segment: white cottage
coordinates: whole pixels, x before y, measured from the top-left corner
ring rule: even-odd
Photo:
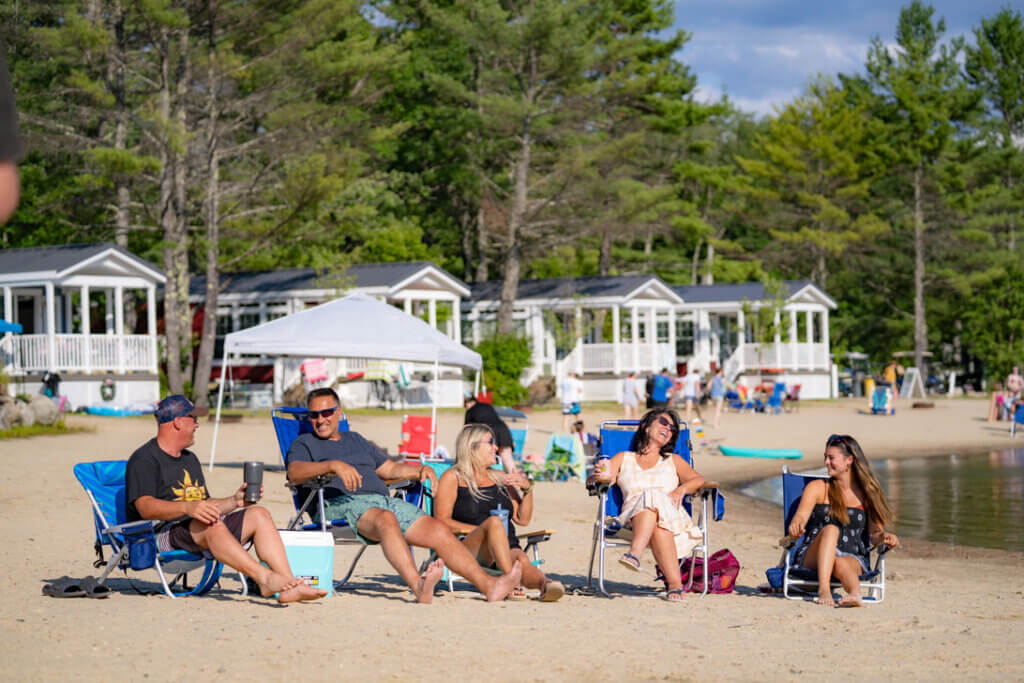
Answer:
[[[391,263],[355,265],[348,268],[341,277],[327,276],[310,268],[226,274],[222,276],[217,315],[214,379],[219,378],[224,336],[304,309],[347,294],[360,293],[388,302],[423,320],[461,344],[461,311],[463,299],[469,296],[470,290],[462,281],[430,262]],[[303,359],[259,357],[246,357],[231,362],[231,380],[242,380],[247,393],[256,395],[258,401],[280,403],[286,390],[301,380],[300,367]],[[440,406],[461,406],[463,380],[461,369],[441,367]],[[408,401],[430,403],[426,392],[431,385],[426,373],[433,374],[433,366],[406,364],[402,367],[410,377],[410,390],[405,393]],[[324,364],[330,381],[356,373],[373,372],[373,366],[368,359],[330,359]],[[363,381],[341,386],[342,398],[352,405],[365,405],[375,399],[367,393],[373,387]],[[191,280],[190,302],[199,308],[204,301],[205,277],[196,277]],[[193,326],[201,327],[201,309]]]
[[[150,263],[112,244],[101,243],[0,250],[0,287],[3,293],[3,319],[22,324],[23,334],[5,334],[0,342],[0,365],[13,381],[12,390],[38,394],[44,372],[58,373],[62,378],[61,391],[74,407],[103,404],[122,405],[159,400],[156,288],[166,280],[162,272]],[[101,386],[107,379],[113,384],[113,397],[101,397]]]

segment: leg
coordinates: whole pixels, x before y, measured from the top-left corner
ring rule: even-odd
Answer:
[[[504,574],[511,570],[513,562],[507,534],[499,517],[491,516],[461,541],[470,553],[474,555],[478,563],[486,566],[494,563]]]
[[[839,535],[839,527],[828,523],[817,535],[808,548],[804,557],[804,566],[813,569],[817,569],[819,585],[818,603],[825,606],[834,606],[830,584],[836,557],[835,553]]]
[[[656,527],[653,531],[650,541],[651,550],[657,564],[666,578],[669,590],[673,590],[682,588],[681,578],[677,553],[674,536],[671,532],[660,527]]]
[[[630,548],[630,553],[640,559],[643,552],[649,544],[653,533],[657,526],[658,516],[656,511],[649,509],[644,509],[631,518],[630,523],[633,530],[633,538]]]
[[[691,413],[693,402],[691,399],[687,398],[685,400],[685,420],[688,425],[691,418]]]
[[[512,570],[500,577],[494,578],[488,575],[480,566],[464,545],[457,540],[444,524],[433,518],[424,516],[416,520],[406,531],[405,538],[411,544],[432,549],[454,571],[468,580],[485,596],[488,602],[501,601],[519,584],[522,568],[517,562],[513,562]]]
[[[720,424],[720,420],[724,399],[722,398],[715,398],[715,409],[714,426],[717,430]]]
[[[189,529],[196,545],[211,552],[216,559],[251,578],[259,585],[261,593],[265,598],[277,593],[279,602],[283,603],[321,598],[326,595],[326,591],[315,589],[294,578],[291,572],[280,540],[269,514],[265,508],[257,507],[244,511],[243,539],[256,538],[258,529],[260,539],[275,563],[269,569],[256,561],[241,545],[223,521],[210,526],[193,519]],[[266,540],[266,528],[268,524],[276,539],[280,555],[276,554],[272,541]],[[246,525],[249,525],[253,535],[246,536]]]
[[[860,564],[854,557],[837,557],[834,565],[833,574],[841,583],[847,595],[839,601],[839,606],[861,606],[860,581],[859,577],[862,569]]]
[[[386,558],[413,592],[418,602],[426,604],[432,602],[433,590],[443,571],[443,564],[435,562],[431,564],[424,576],[420,577],[415,567],[413,559],[402,533],[397,518],[393,512],[379,508],[371,508],[360,516],[357,526],[359,534],[369,539],[379,542]]]
[[[517,471],[516,463],[513,456],[513,449],[507,446],[500,449],[499,454],[499,458],[506,472],[511,473]]]
[[[524,551],[518,548],[514,548],[510,550],[510,561],[515,562],[517,559],[522,569],[522,585],[531,589],[541,589],[548,580],[542,572],[532,564]]]

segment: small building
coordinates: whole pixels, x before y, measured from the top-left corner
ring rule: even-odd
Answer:
[[[470,295],[470,290],[462,281],[429,261],[352,265],[340,276],[326,275],[311,268],[301,268],[225,274],[221,276],[221,289],[218,300],[213,379],[219,378],[224,336],[319,304],[347,294],[360,293],[388,302],[422,319],[461,344],[461,318],[462,300]],[[300,358],[245,357],[231,363],[231,380],[235,390],[228,395],[237,404],[263,407],[282,402],[285,391],[302,380]],[[368,359],[328,359],[324,365],[328,382],[354,375],[384,378],[399,367],[384,368]],[[429,403],[433,365],[401,364],[400,372],[409,380],[402,396],[408,404]],[[441,366],[440,405],[461,405],[463,381],[461,369]],[[353,382],[339,387],[342,398],[351,405],[373,404],[379,397],[372,394],[388,388],[368,382]],[[201,329],[206,278],[201,276],[191,280],[189,301],[197,310],[193,325],[197,331]]]
[[[76,407],[106,403],[120,406],[159,400],[157,316],[157,289],[166,279],[159,268],[111,243],[99,243],[0,250],[0,287],[3,293],[3,318],[22,325],[23,334],[5,334],[0,341],[0,367],[11,377],[14,390],[31,394],[39,393],[44,373],[57,373],[61,378],[60,392]],[[107,400],[100,394],[109,393],[112,385],[114,394]],[[106,379],[108,387],[101,392]]]

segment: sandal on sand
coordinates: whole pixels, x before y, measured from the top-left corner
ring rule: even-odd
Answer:
[[[639,572],[640,570],[640,559],[631,553],[627,552],[619,560],[620,564],[634,571]]]
[[[64,576],[42,587],[42,594],[48,596],[58,598],[84,597],[86,593],[82,586],[82,581],[66,576]]]
[[[682,602],[683,598],[684,588],[674,589],[668,590],[663,598],[664,600],[672,602]]]
[[[549,580],[543,585],[538,599],[542,602],[554,602],[559,600],[565,593],[565,588],[561,582],[554,580]]]
[[[517,586],[506,596],[505,600],[512,601],[524,601],[528,599],[525,589],[521,586]]]
[[[107,598],[112,592],[110,588],[100,583],[93,576],[88,576],[82,580],[81,585],[86,597],[97,599]]]

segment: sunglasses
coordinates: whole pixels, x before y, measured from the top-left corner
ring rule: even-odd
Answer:
[[[493,438],[491,438],[485,441],[481,441],[477,442],[478,446],[480,444],[484,444],[492,446],[494,445],[494,441]]]
[[[188,414],[184,416],[181,416],[181,418],[188,418],[192,419],[194,423],[198,424],[198,416],[197,416],[193,414]]]
[[[828,446],[845,443],[847,437],[846,435],[832,434],[827,438],[826,445]]]
[[[663,415],[657,418],[657,422],[663,426],[667,427],[674,430],[676,427],[675,423],[671,420]]]
[[[311,421],[318,417],[326,419],[329,418],[337,412],[339,406],[335,406],[329,409],[317,410],[319,411],[309,410],[308,413],[308,419]]]

